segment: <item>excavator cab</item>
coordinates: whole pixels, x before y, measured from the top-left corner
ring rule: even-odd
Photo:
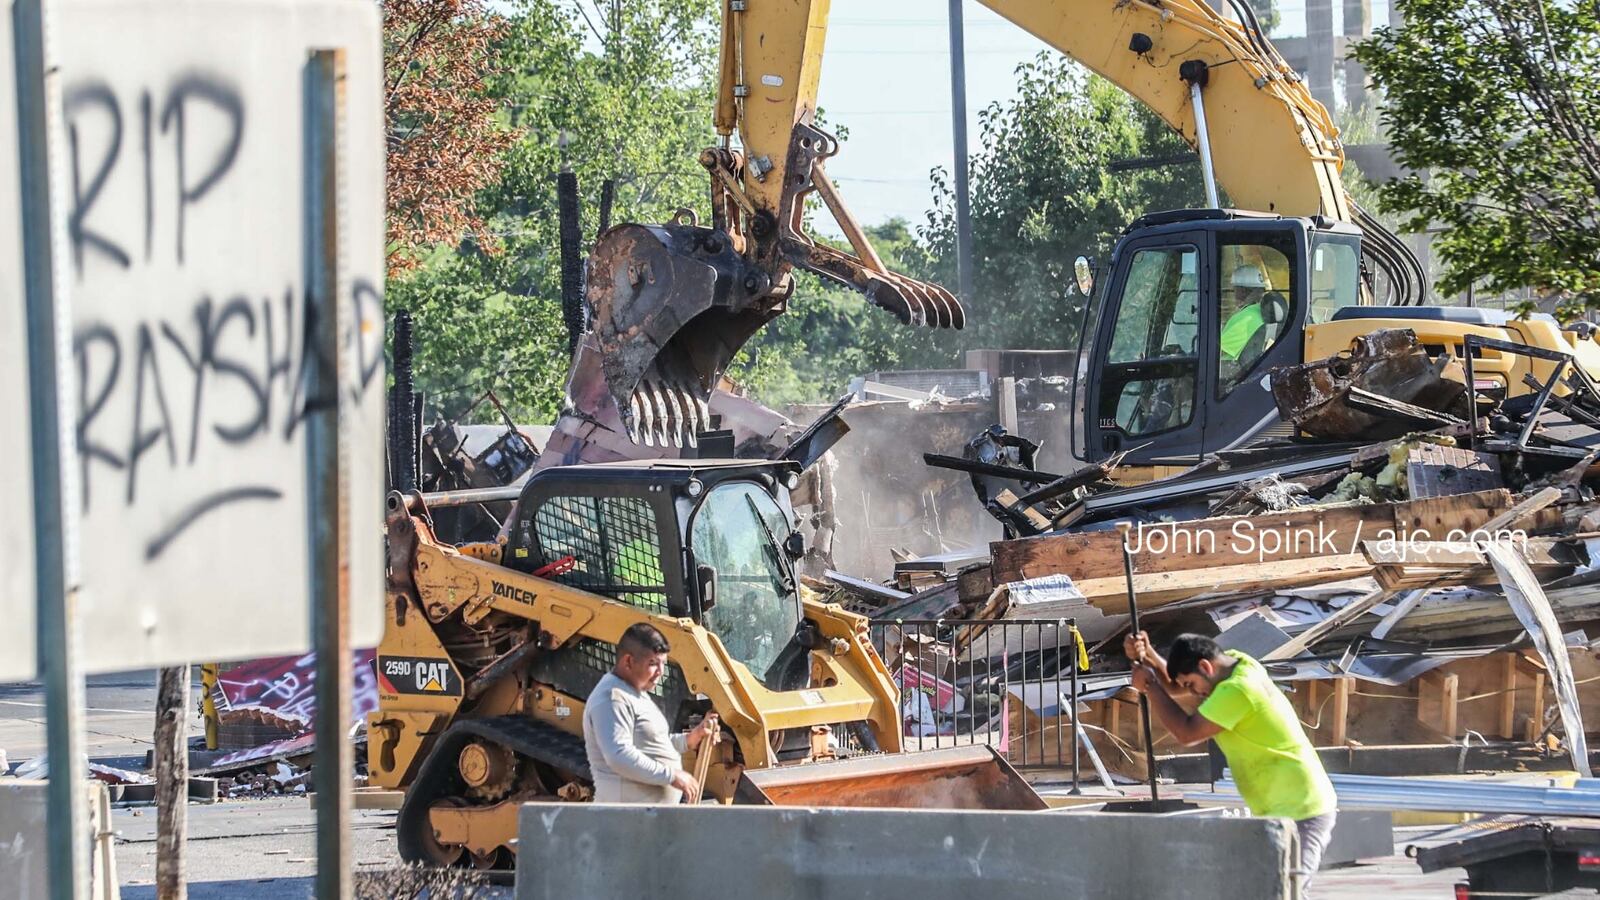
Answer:
[[[1145,216],[1131,224],[1115,247],[1101,294],[1090,302],[1082,337],[1077,408],[1085,413],[1074,425],[1074,454],[1090,463],[1127,450],[1125,465],[1180,469],[1196,464],[1203,455],[1289,431],[1280,423],[1267,376],[1273,367],[1301,362],[1306,326],[1329,321],[1339,309],[1361,303],[1360,265],[1361,231],[1353,225],[1317,218],[1298,218],[1219,209],[1169,211]]]

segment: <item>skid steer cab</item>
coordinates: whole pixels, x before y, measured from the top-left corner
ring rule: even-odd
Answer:
[[[675,729],[687,729],[710,709],[721,714],[725,739],[714,749],[705,788],[715,801],[791,805],[1038,809],[1044,804],[1005,761],[985,746],[903,755],[895,684],[869,641],[866,619],[802,597],[793,563],[805,552],[788,498],[799,468],[788,462],[676,460],[562,467],[540,471],[515,493],[515,504],[496,542],[451,546],[435,538],[429,511],[445,504],[483,501],[480,495],[390,495],[387,520],[388,582],[386,631],[376,659],[380,706],[367,720],[370,782],[407,792],[397,825],[400,851],[410,861],[500,868],[510,865],[521,803],[585,800],[591,793],[581,729],[585,699],[615,661],[615,643],[630,625],[646,620],[662,631],[671,646],[669,670],[652,695]]]

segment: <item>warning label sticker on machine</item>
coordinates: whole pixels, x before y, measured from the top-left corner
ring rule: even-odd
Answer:
[[[447,660],[438,658],[425,658],[380,656],[377,661],[380,686],[389,693],[458,696],[462,693],[461,681]]]

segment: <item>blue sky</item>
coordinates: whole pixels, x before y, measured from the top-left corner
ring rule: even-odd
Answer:
[[[848,127],[849,139],[828,167],[858,219],[872,225],[897,215],[919,226],[931,201],[928,174],[935,166],[952,166],[947,11],[946,0],[834,0],[818,99],[830,122]],[[980,139],[978,112],[988,105],[1014,97],[1014,68],[1049,47],[972,0],[965,0],[969,141],[975,151]],[[1305,0],[1279,0],[1281,25],[1274,37],[1304,35]],[[1373,19],[1380,23],[1387,20],[1387,0],[1374,0]],[[1335,32],[1342,28],[1342,2],[1334,1]],[[816,223],[826,233],[837,234],[824,215]]]

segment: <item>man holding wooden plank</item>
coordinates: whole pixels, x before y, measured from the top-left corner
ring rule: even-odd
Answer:
[[[1124,649],[1133,664],[1132,687],[1146,695],[1163,726],[1184,746],[1215,739],[1228,762],[1239,792],[1254,816],[1290,818],[1299,831],[1301,885],[1307,886],[1318,868],[1335,823],[1337,798],[1333,787],[1292,706],[1258,661],[1241,652],[1221,649],[1212,638],[1185,633],[1174,640],[1165,659],[1154,651],[1146,632],[1140,631],[1125,638]],[[1191,693],[1202,700],[1194,714],[1186,713],[1173,698],[1173,693]]]

